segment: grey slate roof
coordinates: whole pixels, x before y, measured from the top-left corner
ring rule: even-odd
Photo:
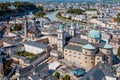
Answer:
[[[99,45],[100,48],[103,48],[104,47],[106,43],[105,42],[101,42]]]
[[[102,80],[103,77],[108,76],[114,77],[115,73],[115,69],[111,66],[110,65],[109,63],[99,63],[98,65],[89,71],[88,70],[87,74],[84,75],[83,78],[79,79],[82,80]]]
[[[102,79],[105,75],[104,74],[101,70],[96,70],[93,74],[93,78],[96,80],[102,80]]]
[[[88,41],[84,39],[74,38],[72,38],[71,40],[70,38],[70,42],[81,44],[83,45],[88,44]]]
[[[34,67],[32,65],[19,69],[20,77],[21,77],[32,69]]]
[[[30,42],[25,42],[23,43],[31,46],[34,46],[40,48],[45,49],[49,46],[48,45],[41,43],[40,43],[33,41],[28,41]]]
[[[37,72],[44,68],[45,67],[49,65],[46,63],[42,63],[44,64],[39,65],[35,68],[35,72]]]
[[[82,52],[82,48],[83,47],[79,46],[68,44],[69,45],[65,46],[65,49],[68,49],[77,51]]]
[[[97,56],[102,56],[100,57],[104,56],[104,52],[103,54],[100,50],[96,55]]]

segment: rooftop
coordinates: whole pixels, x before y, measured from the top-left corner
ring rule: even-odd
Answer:
[[[81,79],[79,80],[101,80],[106,76],[114,77],[115,73],[115,71],[113,67],[111,66],[109,65],[111,64],[105,63],[99,63],[98,65],[86,73],[84,77]],[[99,74],[99,75],[98,76],[98,74]],[[106,79],[105,78],[105,80],[106,80]]]
[[[35,68],[35,72],[37,72],[44,68],[45,67],[49,65],[46,63],[44,63],[39,65]]]
[[[77,38],[73,37],[75,38],[70,39],[70,42],[81,44],[86,45],[84,44],[88,44],[88,41],[84,39]]]
[[[26,42],[23,43],[26,45],[28,45],[40,48],[45,49],[49,46],[47,45],[42,43],[30,41]]]
[[[93,45],[89,44],[85,44],[87,45],[81,46],[85,49],[90,49],[91,50],[96,49]]]
[[[97,39],[101,39],[102,37],[102,33],[100,31],[96,30],[91,30],[90,32],[89,30],[88,37]]]
[[[68,44],[69,45],[65,46],[65,49],[69,49],[74,50],[80,52],[82,52],[82,48],[83,47],[79,46]]]
[[[26,57],[30,59],[35,58],[35,54],[34,54],[27,52],[17,52],[16,54],[20,56],[22,56]]]
[[[112,49],[114,47],[111,45],[106,43],[104,47],[102,48],[108,49]]]

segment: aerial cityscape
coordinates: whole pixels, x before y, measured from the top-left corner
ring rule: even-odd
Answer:
[[[120,80],[120,0],[0,0],[0,80]]]

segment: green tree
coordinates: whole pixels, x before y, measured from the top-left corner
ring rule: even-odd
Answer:
[[[90,18],[92,18],[96,19],[97,17],[98,16],[93,16]]]
[[[65,75],[63,79],[64,80],[70,80],[70,76],[69,75]]]
[[[118,48],[118,55],[120,58],[120,45]]]
[[[60,74],[61,73],[57,72],[53,75],[58,79],[60,78]]]
[[[35,15],[39,17],[43,17],[47,14],[44,12],[36,12]]]
[[[82,13],[86,11],[83,10],[81,9],[70,9],[66,12],[69,13],[73,13],[80,14],[84,14]]]
[[[68,17],[69,20],[73,20],[72,19],[71,15],[70,17]]]
[[[118,13],[117,16],[117,21],[120,22],[120,13]]]
[[[14,26],[14,30],[17,31],[21,30],[22,28],[23,27],[19,24],[15,24]]]

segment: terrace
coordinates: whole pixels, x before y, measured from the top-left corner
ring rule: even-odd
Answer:
[[[29,58],[30,59],[31,59],[35,58],[35,54],[34,54],[27,52],[23,51],[25,52],[17,52],[16,55],[17,55]]]

